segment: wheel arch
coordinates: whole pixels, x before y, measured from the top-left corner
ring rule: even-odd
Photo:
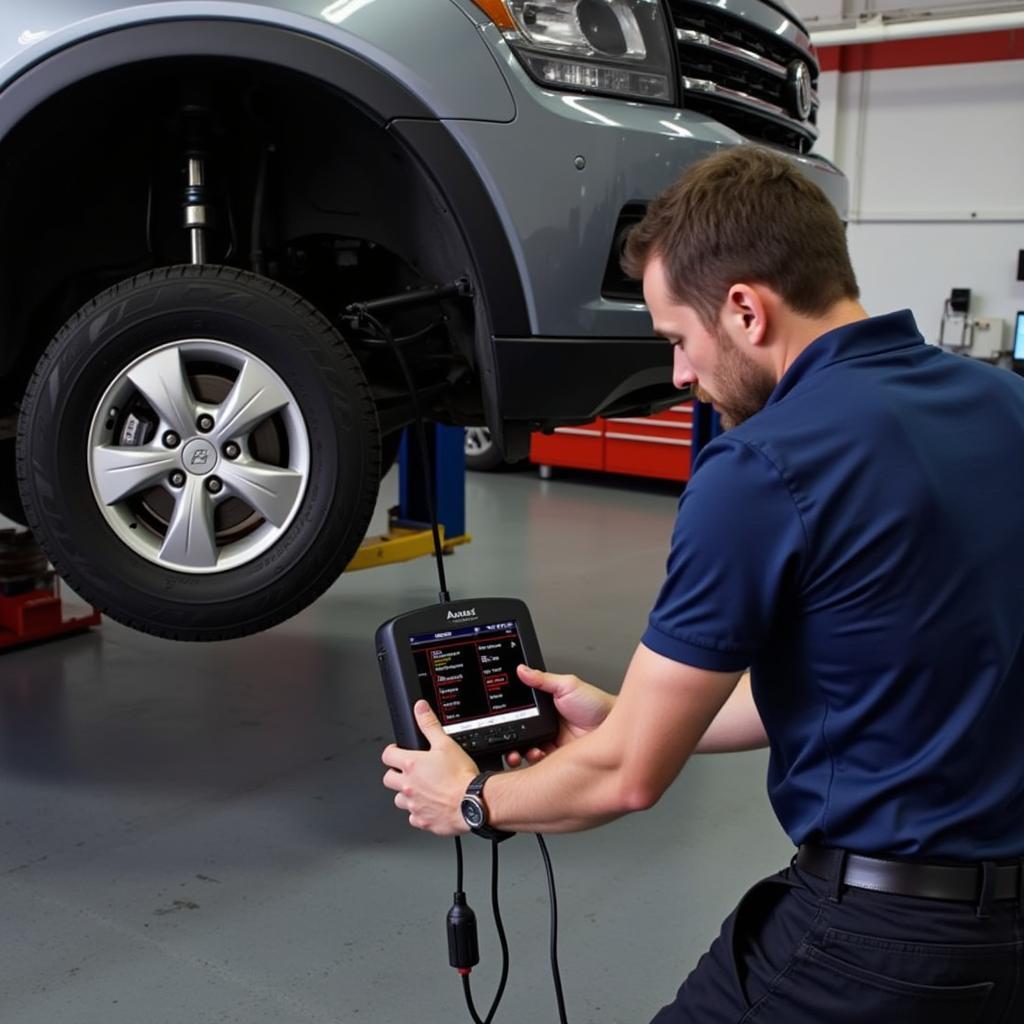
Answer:
[[[290,28],[228,19],[186,19],[134,25],[107,31],[73,43],[46,56],[24,70],[0,92],[0,146],[16,127],[26,123],[47,101],[95,75],[120,67],[171,58],[200,57],[238,59],[269,65],[303,75],[340,94],[398,141],[431,181],[454,218],[473,267],[483,328],[478,328],[475,348],[483,385],[485,414],[500,436],[493,334],[519,336],[531,333],[526,295],[513,251],[493,199],[468,153],[424,98],[386,69],[360,54]]]

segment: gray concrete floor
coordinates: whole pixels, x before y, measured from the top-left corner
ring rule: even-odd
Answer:
[[[391,736],[372,649],[372,631],[386,617],[433,601],[436,589],[429,560],[344,576],[313,608],[263,635],[216,645],[185,645],[149,638],[108,622],[91,634],[0,656],[0,1020],[9,1024],[300,1024],[466,1021],[458,977],[447,965],[444,922],[454,882],[453,844],[411,831],[381,785],[380,751]],[[639,1024],[670,998],[748,882],[782,865],[791,852],[764,797],[764,754],[696,758],[656,808],[593,832],[550,839],[559,893],[562,972],[570,1021]],[[549,667],[617,688],[660,582],[675,505],[670,489],[577,476],[545,482],[528,472],[468,478],[468,525],[475,539],[446,562],[455,596],[516,595],[530,603]],[[537,846],[528,836],[502,845],[502,905],[513,955],[509,987],[498,1019],[557,1020],[547,961],[547,894]],[[488,900],[488,846],[467,841],[467,891],[480,919],[483,962],[473,976],[477,1001],[487,1006],[500,963]],[[393,472],[384,483],[375,528],[379,529],[398,486]]]

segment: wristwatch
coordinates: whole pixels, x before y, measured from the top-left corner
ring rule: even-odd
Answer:
[[[496,773],[492,771],[486,771],[477,775],[470,783],[460,803],[460,811],[463,819],[473,833],[483,838],[499,842],[515,834],[492,827],[488,823],[488,812],[482,797],[483,786],[489,777]]]

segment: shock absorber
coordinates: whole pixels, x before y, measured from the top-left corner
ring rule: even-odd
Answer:
[[[213,213],[210,203],[208,176],[208,158],[209,142],[214,128],[213,119],[203,83],[193,83],[184,96],[179,115],[184,144],[185,168],[185,184],[183,205],[183,225],[189,236],[191,264],[196,265],[205,263],[208,255],[208,232],[212,225]]]
[[[206,263],[206,234],[208,223],[206,172],[206,163],[204,154],[199,151],[192,151],[187,154],[187,181],[183,206],[184,214],[184,226],[189,233],[191,262],[194,265]]]

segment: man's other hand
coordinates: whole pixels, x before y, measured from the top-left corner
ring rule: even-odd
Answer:
[[[560,729],[556,740],[542,748],[532,748],[524,753],[512,752],[506,755],[506,763],[513,768],[521,766],[524,760],[529,763],[535,763],[552,751],[591,731],[603,722],[613,706],[615,699],[613,695],[571,674],[558,674],[541,671],[519,664],[517,671],[519,678],[524,684],[550,694],[554,699],[555,706],[560,716]]]

